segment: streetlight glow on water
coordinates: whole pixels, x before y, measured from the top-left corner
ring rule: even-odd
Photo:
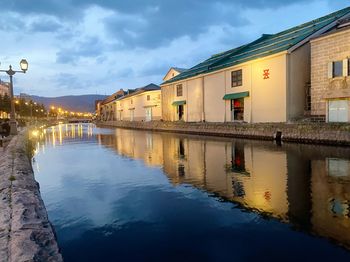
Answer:
[[[184,135],[120,129],[99,128],[91,124],[66,124],[49,128],[39,141],[35,158],[35,175],[41,186],[41,192],[51,220],[55,228],[65,261],[144,261],[177,261],[182,260],[205,261],[232,260],[232,253],[238,261],[252,260],[257,255],[273,260],[294,261],[295,256],[312,259],[350,260],[350,224],[349,213],[350,175],[350,148],[291,144],[277,145],[271,142]]]

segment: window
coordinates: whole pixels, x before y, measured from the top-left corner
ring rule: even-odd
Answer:
[[[182,84],[180,84],[176,86],[176,92],[178,97],[183,95],[183,88]]]
[[[147,95],[147,101],[150,101],[150,95]]]
[[[131,99],[130,102],[130,104],[133,104],[133,99]]]
[[[348,59],[348,74],[346,75],[350,76],[350,59]]]
[[[343,76],[343,61],[335,61],[337,62],[333,62],[333,77],[339,77]]]
[[[232,87],[242,86],[242,70],[239,70],[231,72]]]

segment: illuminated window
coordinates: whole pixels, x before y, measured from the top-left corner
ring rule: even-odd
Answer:
[[[183,95],[183,88],[182,84],[180,84],[176,86],[176,92],[178,97]]]
[[[235,99],[231,100],[231,110],[233,114],[233,120],[238,121],[243,121],[244,119],[244,98],[238,98],[240,99]]]
[[[333,77],[339,77],[343,76],[343,61],[335,61],[337,62],[333,62]]]
[[[242,70],[237,70],[232,72],[231,73],[232,87],[242,86]]]

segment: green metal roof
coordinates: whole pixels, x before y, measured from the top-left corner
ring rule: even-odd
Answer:
[[[186,103],[186,101],[184,100],[180,101],[175,101],[171,104],[174,106],[185,105]]]
[[[167,81],[162,84],[166,84],[182,80],[202,74],[211,72],[243,63],[249,61],[285,51],[295,46],[315,33],[336,21],[340,18],[350,13],[350,7],[346,8],[328,15],[281,32],[276,34],[270,34],[272,35],[265,34],[258,39],[250,43],[212,56],[208,59]]]
[[[245,92],[231,94],[227,94],[222,98],[225,100],[239,99],[240,98],[249,97],[249,91]]]

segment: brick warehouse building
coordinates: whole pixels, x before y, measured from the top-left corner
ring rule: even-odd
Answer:
[[[325,34],[311,41],[311,114],[321,116],[328,122],[350,122],[350,69],[349,65],[350,57],[350,20],[346,19],[339,22],[336,28]]]

